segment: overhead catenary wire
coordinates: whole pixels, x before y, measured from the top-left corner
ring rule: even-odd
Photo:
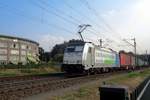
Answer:
[[[93,25],[93,24],[97,27],[102,29],[108,32],[108,30],[107,30],[102,26],[94,20],[82,13],[76,9],[74,8],[70,5],[69,6],[69,2],[68,4],[65,0],[64,1],[63,3],[75,12],[79,15],[85,19],[86,19],[92,23],[89,24]]]
[[[94,21],[90,18],[86,16],[79,11],[74,8],[65,1],[64,0],[64,4],[74,11],[79,15],[84,18],[88,19],[89,21],[93,23],[97,26],[99,27],[97,28],[102,28],[103,29],[109,33],[109,32],[97,23],[94,22],[96,21]],[[95,29],[92,27],[93,29],[92,30],[96,32],[94,33],[102,33],[100,32],[99,32]],[[105,37],[106,37],[104,34],[102,35]]]
[[[108,24],[106,20],[101,16],[99,14],[96,9],[93,8],[95,7],[91,7],[91,6],[87,0],[82,1],[85,2],[85,3],[87,6],[89,10],[91,10],[98,19],[103,22],[106,27],[113,33],[118,33],[116,34],[118,35],[114,34],[115,35],[119,38],[121,38],[120,32],[119,34],[113,27],[112,29],[112,26]]]
[[[41,23],[40,21],[40,19],[36,19],[35,17],[32,17],[32,16],[26,16],[26,15],[24,15],[23,13],[20,13],[20,12],[19,13],[17,12],[16,11],[18,11],[18,9],[15,9],[15,13],[17,13],[17,15],[20,15],[24,17],[33,21],[33,20]],[[52,27],[55,27],[55,28],[57,27],[58,28],[66,31],[66,32],[73,33],[70,31],[62,27],[59,27],[55,25],[52,25],[52,24],[47,23],[47,21],[44,20],[44,21],[42,21],[42,25],[44,23],[44,24],[52,25]],[[40,6],[42,10],[46,8]],[[63,20],[65,20],[64,18]],[[72,24],[74,24],[73,22]],[[14,8],[13,8],[14,9]],[[11,9],[12,10],[12,9]],[[19,10],[20,10],[20,9]],[[57,15],[56,15],[57,16]],[[60,16],[59,17],[60,17]],[[62,17],[61,18],[62,18]],[[68,20],[67,20],[68,21]]]
[[[83,21],[78,19],[74,17],[69,14],[69,15],[64,12],[61,10],[60,10],[53,6],[44,1],[41,0],[40,2],[44,4],[45,4],[45,6],[53,8],[53,10],[57,10],[55,11],[63,14],[70,18],[70,19],[75,21],[79,23],[79,24],[84,23]],[[69,6],[70,7],[73,9],[73,7]],[[94,29],[95,28],[91,29],[94,30]],[[79,14],[80,16],[80,11]],[[99,31],[98,33],[100,33]],[[52,1],[51,0],[51,2],[52,2]],[[64,0],[64,2],[65,2],[65,1]]]
[[[57,9],[51,6],[49,6],[49,4],[46,3],[46,2],[35,2],[35,1],[30,2],[35,6],[39,8],[42,9],[45,11],[49,14],[56,16],[62,20],[70,24],[74,25],[75,27],[79,25],[77,24],[77,20],[75,20],[75,18],[74,19],[72,19],[73,17],[71,17],[69,16],[69,19],[68,16],[67,17],[64,17],[64,16],[60,15],[60,13],[62,13],[62,11]],[[50,11],[47,7],[48,7],[50,8],[53,9],[53,11]],[[51,12],[53,12],[52,14]],[[77,35],[77,34],[74,34]],[[54,10],[55,10],[55,11]],[[66,20],[67,19],[67,20]],[[74,21],[75,20],[75,21]]]
[[[34,16],[29,15],[31,16],[29,16],[24,14],[24,12],[22,10],[14,8],[15,7],[9,7],[8,5],[4,4],[1,3],[0,6],[0,8],[7,8],[5,10],[10,12],[8,13],[12,13],[11,14],[19,16],[24,17],[24,18],[34,22],[36,22],[50,26],[56,29],[59,29],[65,32],[69,33],[69,36],[72,32],[73,34],[73,32],[63,27],[49,23],[47,22],[49,21],[44,20],[42,23],[40,19]]]
[[[88,2],[87,0],[82,1],[82,0],[79,1],[83,2],[88,9],[101,21],[102,21],[107,28],[108,29],[112,32],[110,33],[112,33],[116,36],[114,37],[117,38],[117,39],[122,41],[120,34],[117,35],[113,33],[119,33],[117,32],[107,23],[106,22],[97,12],[96,9],[95,9],[92,7],[91,6]],[[120,43],[115,42],[118,44]]]
[[[117,36],[117,37],[118,35],[115,34],[114,33],[117,33],[116,31],[114,31],[114,29],[108,23],[106,23],[105,19],[100,16],[99,13],[96,11],[96,9],[94,9],[93,7],[91,7],[91,5],[88,2],[87,0],[80,0],[81,2],[83,2],[90,12],[93,13],[97,18],[101,22],[103,22],[103,24],[107,27],[107,29],[105,28],[108,32],[110,31],[111,32],[111,35],[112,33]],[[121,36],[119,35],[119,36]],[[109,30],[109,31],[108,30]],[[120,37],[119,38],[120,38]]]
[[[74,19],[74,20],[79,22],[80,24],[81,21],[75,19],[74,17],[70,16],[69,17]],[[41,2],[43,3],[47,6],[50,5],[46,2]],[[76,11],[77,12],[75,9],[72,8],[74,7],[69,6],[69,8],[70,8]],[[62,13],[63,12],[57,9],[57,11]],[[66,5],[68,6],[68,4]],[[52,8],[54,8],[53,6]],[[97,32],[99,33],[101,32]],[[84,17],[85,17],[85,16],[84,15]],[[87,17],[86,16],[86,18],[87,18]],[[88,17],[88,19],[89,19],[89,18]],[[94,29],[94,31],[95,31],[95,30]],[[98,34],[98,35],[99,35],[100,34]],[[104,35],[103,34],[103,36],[104,36]]]
[[[52,9],[55,10],[56,8],[49,6],[49,4],[47,4],[46,2],[39,2],[43,4],[43,6],[41,5],[36,3],[36,2],[32,2],[36,7],[39,7],[39,8],[47,11],[47,13],[56,15],[58,17],[66,22],[70,23],[71,24],[75,26],[79,25],[75,23],[73,23],[78,21],[78,22],[81,22],[81,21],[75,20],[75,18],[69,16],[69,19],[71,19],[73,21],[70,23],[70,21],[67,20],[65,20],[66,19],[68,18],[68,16],[67,17],[64,17],[62,18],[62,17],[58,16],[55,13],[62,13],[62,11],[57,9],[55,12],[55,13],[50,13],[51,11],[48,10],[48,9],[46,9],[46,7],[51,7]],[[46,7],[44,8],[45,5]],[[76,33],[75,35],[77,35]],[[64,19],[64,18],[66,18]],[[54,12],[54,11],[53,11]],[[72,18],[73,18],[73,19]]]
[[[70,20],[76,21],[76,22],[80,23],[82,22],[78,19],[69,14],[68,14],[65,12],[55,7],[49,3],[44,1],[45,0],[41,0],[37,2],[39,2],[39,3],[43,4],[43,5],[48,7],[54,10],[55,10],[55,12],[60,14],[60,13],[67,16]],[[52,0],[51,3],[53,2]]]
[[[53,11],[52,10],[51,11],[45,7],[45,4],[42,3],[39,3],[32,0],[31,0],[30,2],[37,7],[41,9],[42,9],[47,12],[48,14],[50,14],[50,15],[55,15],[57,17],[63,20],[63,21],[69,22],[69,23],[72,23],[73,25],[78,25],[79,24],[71,20],[67,19],[67,18],[61,15],[55,11]],[[31,1],[32,1],[32,2]]]
[[[102,16],[100,16],[96,9],[95,9],[92,7],[91,6],[87,0],[84,0],[84,1],[86,4],[89,10],[90,8],[91,12],[92,10],[93,12],[98,19],[102,19],[99,21],[102,21],[107,28],[113,32],[117,33],[119,32],[116,32],[114,28],[111,27],[113,26],[110,26]],[[121,37],[120,34],[118,34],[119,36],[120,37]]]
[[[25,15],[23,11],[20,10],[22,9],[10,8],[9,9],[8,5],[4,5],[2,6],[1,4],[1,8],[6,7],[7,7],[7,11],[8,11],[13,14],[15,15],[18,15],[32,21],[37,22],[43,24],[45,24],[54,28],[59,29],[63,31],[71,34],[72,32],[73,31],[71,31],[66,28],[59,26],[58,26],[54,24],[49,23],[45,20],[41,21],[41,19],[39,18],[34,17],[36,16],[30,16],[32,15],[29,16]],[[43,7],[42,10],[44,9]],[[15,13],[16,14],[14,14],[14,13]],[[73,34],[74,34],[75,33],[73,33]]]
[[[54,15],[67,22],[70,24],[74,25],[75,26],[79,25],[79,22],[81,22],[78,18],[74,18],[76,17],[70,15],[66,13],[63,12],[65,11],[62,11],[58,9],[55,8],[57,7],[50,6],[50,8],[55,9],[55,11],[51,11],[55,13],[51,13]],[[57,25],[53,25],[50,23],[47,22],[49,21],[44,20],[40,22],[40,19],[36,18],[33,16],[27,16],[23,14],[25,13],[20,13],[21,16],[23,16],[28,19],[36,21],[41,23],[46,24],[48,25],[56,28],[57,26],[57,28],[62,30],[68,33],[74,33],[72,31],[64,27]],[[40,8],[44,10],[45,11],[50,14],[51,12],[50,10],[45,7],[48,7],[49,5],[47,2],[43,3],[45,2],[41,3],[36,3],[41,6],[40,7],[38,6]],[[95,29],[92,27],[92,29],[90,29],[87,31],[96,35],[94,36],[98,35],[102,36],[103,33],[99,32]],[[60,13],[65,13],[63,14],[66,16],[62,16]],[[93,21],[89,21],[91,22],[95,24],[95,21],[92,22]],[[108,29],[112,31],[110,28]],[[88,20],[88,17],[87,18]]]
[[[91,12],[100,20],[101,18],[101,20],[107,28],[111,31],[113,32],[111,33],[117,33],[117,35],[114,34],[116,38],[117,37],[119,40],[124,41],[121,39],[121,35],[107,23],[103,17],[98,14],[100,13],[97,13],[96,9],[95,9],[92,7],[91,6],[88,2],[87,0],[82,0],[84,1],[80,0],[81,2],[85,2],[84,3]]]
[[[99,17],[99,15],[94,8],[92,8],[86,0],[82,1],[82,0],[79,1],[83,2],[90,12],[94,14],[100,21],[102,20],[105,26],[107,26],[107,30],[105,27],[105,31],[106,29],[107,31],[111,36],[112,34],[113,33],[117,33],[115,32],[114,32],[112,28],[110,28],[110,27],[104,20],[100,15]],[[120,42],[120,39],[122,41],[120,38],[115,36],[114,38],[116,38],[116,39],[114,39],[114,41],[116,44],[120,44],[121,43],[116,41],[116,40],[117,38]],[[111,33],[109,32],[110,30],[111,32]],[[113,34],[115,35],[117,34]],[[101,20],[100,19],[101,17]]]

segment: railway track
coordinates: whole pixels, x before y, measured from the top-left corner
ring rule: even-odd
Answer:
[[[36,79],[36,78],[30,80],[26,80],[22,81],[12,82],[8,83],[8,82],[4,84],[0,84],[0,100],[20,100],[22,98],[33,95],[48,91],[53,91],[53,90],[65,88],[70,87],[77,84],[88,82],[94,80],[96,80],[100,78],[105,78],[109,76],[121,73],[127,73],[124,71],[125,72],[120,71],[122,72],[114,72],[102,74],[88,76],[84,76],[71,78],[57,78],[53,79],[49,77]]]
[[[30,80],[38,79],[51,77],[54,78],[60,77],[64,77],[64,74],[66,73],[56,73],[52,74],[46,74],[32,75],[20,76],[6,77],[0,77],[0,84],[10,83],[15,82],[21,81]]]
[[[0,78],[0,100],[20,100],[20,97],[25,97],[23,96],[31,95],[29,91],[29,89],[34,89],[35,87],[39,87],[41,84],[46,85],[42,83],[46,81],[48,82],[49,81],[64,79],[65,77],[64,78],[64,73],[56,73],[54,74],[44,74],[40,75],[24,76],[10,77],[6,77]],[[28,92],[25,91],[28,90]]]

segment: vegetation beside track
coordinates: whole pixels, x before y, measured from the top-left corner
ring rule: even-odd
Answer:
[[[99,82],[96,82],[92,85],[90,85],[84,86],[79,89],[78,90],[67,93],[66,93],[62,96],[55,96],[49,99],[52,100],[99,100],[100,96],[99,98],[99,91],[98,89],[103,82],[97,81]],[[107,84],[111,84],[122,85],[128,86],[130,91],[132,91],[132,89],[133,89],[139,84],[148,76],[150,75],[150,69],[145,69],[144,71],[136,72],[138,71],[134,72],[130,72],[127,74],[125,74],[117,76],[118,75],[112,76],[112,78],[104,82]]]
[[[44,63],[42,64],[34,65],[36,64],[21,65],[10,65],[0,66],[0,77],[4,77],[15,76],[32,75],[41,74],[56,73],[60,72],[60,64],[56,63]]]

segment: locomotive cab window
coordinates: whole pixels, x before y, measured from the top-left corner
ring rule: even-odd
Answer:
[[[82,51],[83,50],[83,46],[76,46],[75,51],[78,52]]]
[[[66,52],[74,52],[75,51],[75,47],[71,46],[73,47],[68,47],[66,50]]]
[[[81,52],[83,50],[83,46],[69,46],[71,47],[67,47],[66,52]]]

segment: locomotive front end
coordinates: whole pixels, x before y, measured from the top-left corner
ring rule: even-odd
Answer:
[[[62,71],[64,71],[68,73],[79,73],[83,72],[84,68],[82,64],[83,52],[84,47],[84,43],[79,43],[81,44],[72,44],[68,45],[66,49],[65,49],[63,61],[62,67]]]

